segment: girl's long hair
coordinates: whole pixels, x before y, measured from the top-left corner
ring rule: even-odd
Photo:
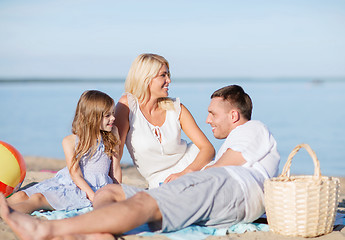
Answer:
[[[134,95],[140,102],[144,102],[148,100],[150,96],[149,84],[153,78],[157,77],[160,70],[165,64],[169,70],[169,64],[167,60],[163,57],[159,55],[155,54],[146,53],[138,56],[133,62],[127,76],[125,83],[125,91],[130,93]],[[158,99],[158,106],[164,109],[169,110],[174,108],[173,102],[170,98],[166,97],[167,98],[162,98]]]
[[[105,93],[95,90],[84,91],[78,102],[73,122],[72,123],[72,133],[76,135],[79,139],[77,146],[76,146],[72,160],[72,167],[76,168],[78,165],[82,156],[86,154],[90,158],[93,156],[99,144],[98,139],[102,137],[105,149],[105,153],[111,158],[115,152],[117,154],[116,146],[119,145],[120,141],[112,132],[102,131],[100,129],[102,119],[105,114],[112,111],[112,108],[114,104],[114,100]]]

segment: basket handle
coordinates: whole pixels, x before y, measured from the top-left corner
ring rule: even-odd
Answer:
[[[295,155],[301,148],[305,148],[309,154],[312,158],[314,163],[314,177],[320,180],[321,178],[320,164],[315,153],[308,144],[303,144],[305,143],[297,145],[294,149],[293,149],[289,155],[286,163],[280,176],[278,177],[290,177],[290,171],[291,163],[292,159]]]

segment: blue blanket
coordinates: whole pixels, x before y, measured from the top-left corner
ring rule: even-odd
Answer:
[[[222,228],[220,229],[208,227],[204,227],[193,225],[178,231],[167,233],[151,232],[147,224],[145,224],[124,234],[127,235],[131,235],[136,234],[142,236],[151,236],[159,234],[163,235],[172,240],[200,240],[205,239],[209,236],[223,236],[229,233],[240,233],[256,231],[269,231],[269,227],[267,224],[257,223],[239,223],[234,225],[229,228]],[[40,212],[37,211],[31,214],[40,217],[44,217],[50,220],[67,218],[83,214],[92,210],[92,206],[88,208],[80,209],[69,211],[58,211]],[[345,214],[337,213],[334,225],[345,225]],[[262,216],[265,217],[265,215]]]
[[[31,214],[32,216],[43,217],[47,218],[49,220],[54,220],[68,218],[83,214],[93,210],[93,208],[91,207],[87,207],[87,208],[71,210],[72,211],[59,210],[61,211],[43,211],[45,212],[40,211],[36,211]]]
[[[193,225],[177,231],[166,233],[154,232],[150,232],[150,231],[146,223],[138,228],[137,228],[126,233],[127,234],[137,234],[141,236],[153,236],[158,234],[166,237],[172,240],[200,240],[205,239],[210,236],[224,236],[230,233],[243,233],[249,231],[269,231],[269,228],[267,224],[251,223],[238,223],[229,228],[222,228],[218,229],[216,228]]]

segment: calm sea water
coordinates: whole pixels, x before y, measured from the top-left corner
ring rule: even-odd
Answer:
[[[303,79],[288,79],[276,81],[253,80],[249,81],[229,80],[200,81],[196,80],[191,81],[180,79],[171,84],[169,93],[171,97],[180,97],[181,101],[191,112],[202,130],[218,150],[223,141],[214,139],[210,128],[205,122],[210,96],[214,90],[229,84],[240,84],[251,97],[254,104],[253,119],[260,120],[266,124],[277,140],[281,159],[280,172],[291,150],[299,143],[308,143],[315,152],[320,162],[322,174],[330,176],[345,176],[345,127],[344,123],[345,115],[345,81],[333,81],[315,82]],[[63,159],[64,155],[61,144],[62,138],[70,133],[72,120],[77,102],[82,92],[88,89],[96,89],[106,92],[117,101],[123,92],[123,81],[108,82],[96,81],[76,82],[68,83],[64,82],[44,83],[31,82],[23,83],[0,83],[0,140],[7,142],[14,146],[24,155],[53,157]],[[291,171],[297,174],[314,174],[314,165],[310,156],[305,150],[301,150],[293,159]],[[121,162],[132,163],[129,155],[126,151]]]

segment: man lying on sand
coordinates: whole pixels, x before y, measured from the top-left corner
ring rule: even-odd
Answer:
[[[208,108],[209,113],[206,122],[211,125],[214,136],[219,139],[226,139],[219,150],[215,160],[202,171],[189,173],[173,181],[154,189],[143,191],[129,185],[108,185],[97,192],[95,196],[93,211],[76,217],[60,220],[42,220],[11,210],[2,195],[0,199],[2,218],[21,239],[47,239],[57,237],[64,239],[102,239],[113,238],[112,234],[119,235],[146,223],[153,227],[158,227],[163,232],[178,230],[193,224],[204,226],[219,227],[228,227],[240,222],[252,222],[264,214],[263,185],[265,179],[276,176],[280,157],[277,151],[275,139],[264,125],[260,121],[251,120],[252,103],[250,98],[239,85],[231,85],[218,90],[212,94],[210,104]]]

